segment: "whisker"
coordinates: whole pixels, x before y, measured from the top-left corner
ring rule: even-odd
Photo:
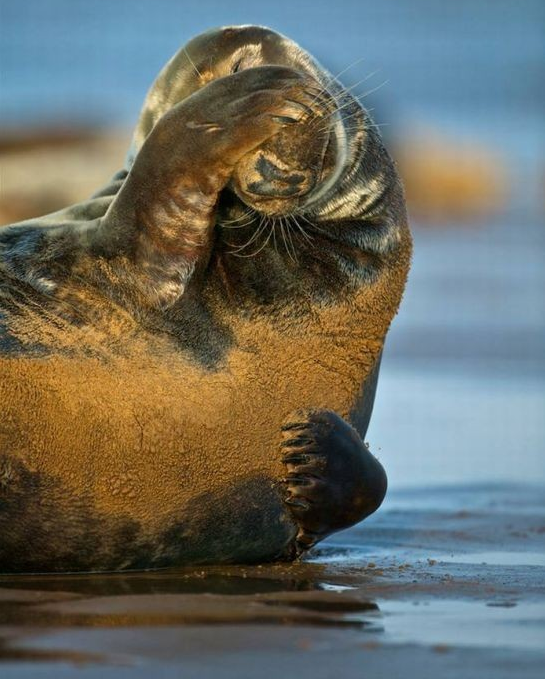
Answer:
[[[227,243],[233,248],[232,251],[234,253],[242,251],[252,244],[261,234],[266,226],[264,223],[265,215],[261,215],[261,218],[257,228],[246,243],[241,246],[238,246],[232,243]]]
[[[316,123],[320,123],[324,126],[333,115],[351,106],[358,105],[358,110],[351,115],[355,115],[363,110],[374,110],[372,109],[365,109],[361,101],[362,100],[380,89],[390,81],[387,79],[375,87],[359,95],[351,94],[348,96],[350,97],[343,105],[339,106],[333,111],[322,117],[316,118]],[[326,128],[325,127],[319,128],[319,127],[315,129],[316,134]],[[353,86],[354,87],[363,82],[367,78]],[[348,116],[347,118],[343,118],[343,121],[348,119],[352,116]]]
[[[264,229],[270,226],[269,232],[263,243],[254,252],[246,254],[234,253],[232,255],[243,258],[247,258],[254,257],[262,251],[268,244],[273,233],[274,225],[271,221],[269,217],[264,215],[265,222]]]
[[[227,224],[233,224],[241,221],[245,218],[250,216],[252,212],[248,211],[239,216],[239,217],[231,219],[222,220],[222,223]]]
[[[334,99],[337,97],[332,93],[328,91],[328,87],[342,75],[346,72],[351,68],[365,60],[365,57],[361,57],[337,73],[333,75],[326,81],[317,97],[310,104],[316,103],[315,102],[320,95],[326,92]]]
[[[359,102],[359,98],[366,96],[374,91],[388,82],[387,80],[375,89],[358,96],[349,93],[349,99],[339,106],[339,105],[332,111],[325,116],[316,117],[316,121],[322,122],[326,120],[336,113],[353,104]],[[331,95],[337,104],[352,90],[368,80],[381,71],[381,69],[377,69],[370,73],[349,87],[343,89],[343,91],[337,96]]]
[[[387,79],[375,87],[367,91],[360,95],[353,95],[355,100],[359,101],[364,98],[374,93],[380,89],[384,86],[389,83],[389,79]]]
[[[239,222],[245,218],[255,214],[254,210],[250,208],[248,208],[242,212],[242,214],[235,218],[222,220],[222,223],[226,224],[230,224]]]
[[[364,122],[362,128],[355,124],[357,121],[353,121],[354,124],[350,125],[346,125],[347,122],[359,115],[361,115],[362,111],[358,110],[342,119],[345,126],[345,132],[359,131],[359,129],[379,129],[390,125],[390,123],[373,123],[375,122],[366,123]],[[316,128],[315,133],[318,134],[328,128],[325,124],[322,128]]]
[[[313,123],[314,125],[318,124],[322,124],[324,127],[326,123],[329,124],[330,118],[341,111],[351,106],[357,106],[359,111],[363,110],[362,109],[357,100],[353,97],[352,97],[342,105],[336,107],[335,110],[330,111],[326,116],[317,117]],[[313,128],[313,132],[319,129],[321,128]]]
[[[349,92],[365,82],[374,76],[381,72],[381,69],[376,69],[363,78],[352,85],[348,87],[344,88],[343,93]]]
[[[236,224],[227,224],[224,222],[218,222],[218,225],[226,229],[237,229],[244,228],[251,224],[255,221],[255,218],[252,214],[244,223]]]
[[[184,47],[183,49],[184,53],[187,57],[190,63],[199,77],[200,78],[202,79],[202,75],[191,58],[186,48]]]
[[[287,242],[283,223],[281,218],[279,218],[278,222],[280,227],[282,238],[284,245],[284,247],[291,260],[292,258]]]
[[[269,232],[266,238],[261,246],[254,252],[252,256],[255,256],[259,254],[268,244],[273,233],[274,227],[274,220],[272,220],[268,217],[266,217],[266,225],[270,227]]]
[[[339,106],[333,111],[332,111],[325,116],[320,119],[322,121],[326,120],[336,113],[338,113],[346,108],[359,104],[359,101],[356,96],[350,94],[347,100],[343,104]],[[358,110],[361,110],[361,107],[358,107]]]
[[[342,70],[336,74],[334,75],[329,79],[327,84],[329,84],[335,80],[336,80],[351,68],[365,60],[365,57],[361,57]]]
[[[326,234],[326,231],[314,223],[309,220],[303,213],[301,209],[300,209],[296,211],[297,216],[304,220],[312,229],[322,233]]]
[[[277,254],[279,254],[276,237],[276,220],[272,219],[272,233],[273,237],[274,249]]]
[[[291,247],[295,262],[298,262],[297,251],[293,239],[293,233],[288,219],[284,216],[283,221],[285,222],[286,228],[287,237]]]
[[[292,215],[288,215],[288,219],[296,226],[301,234],[310,245],[313,245],[313,238],[307,234],[296,218],[295,215],[291,214]]]

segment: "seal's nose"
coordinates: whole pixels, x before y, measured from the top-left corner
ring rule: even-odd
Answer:
[[[290,170],[283,170],[277,166],[261,154],[254,168],[259,178],[247,184],[246,190],[254,195],[265,196],[288,196],[301,195],[309,190],[308,182],[308,178],[304,173]]]

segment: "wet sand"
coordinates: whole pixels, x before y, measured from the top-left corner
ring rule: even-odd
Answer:
[[[2,677],[268,677],[392,677],[404,675],[427,677],[539,677],[545,660],[545,488],[479,485],[393,491],[386,508],[368,521],[329,540],[306,561],[293,565],[185,569],[133,574],[0,577],[0,670]]]

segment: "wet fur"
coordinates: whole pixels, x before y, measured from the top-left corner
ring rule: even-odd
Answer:
[[[35,221],[0,229],[0,396],[3,406],[0,440],[0,571],[100,570],[211,562],[268,560],[281,554],[296,534],[296,526],[282,503],[281,426],[297,408],[329,408],[351,421],[363,437],[369,421],[384,338],[400,302],[412,252],[402,188],[394,166],[366,112],[298,46],[265,29],[247,27],[206,34],[194,40],[167,65],[148,96],[125,169],[91,200]],[[162,191],[139,167],[154,168],[165,161],[159,126],[152,127],[187,94],[188,82],[206,91],[207,82],[194,84],[196,76],[186,59],[188,50],[206,81],[206,45],[229,66],[259,42],[277,47],[289,65],[302,70],[331,91],[346,118],[348,144],[345,161],[333,188],[304,208],[302,224],[311,241],[294,232],[295,259],[283,242],[269,242],[255,257],[237,257],[236,246],[243,246],[259,224],[258,210],[242,228],[230,228],[247,210],[222,167],[200,178],[201,197],[188,190],[181,204],[159,201],[165,232],[154,232],[156,215],[134,229],[131,215],[140,193],[129,190],[136,180],[145,190]],[[198,168],[204,161],[197,155],[190,164]]]

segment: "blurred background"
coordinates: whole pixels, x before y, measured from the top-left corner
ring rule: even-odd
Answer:
[[[190,37],[212,26],[246,23],[266,24],[299,42],[348,86],[366,80],[354,88],[379,124],[404,177],[415,240],[414,262],[404,302],[388,338],[374,414],[368,437],[372,449],[385,464],[393,487],[482,482],[545,482],[545,251],[544,247],[545,127],[545,3],[541,0],[393,0],[265,1],[177,0],[0,0],[0,225],[49,212],[87,197],[123,164],[130,134],[148,87],[164,63]]]

